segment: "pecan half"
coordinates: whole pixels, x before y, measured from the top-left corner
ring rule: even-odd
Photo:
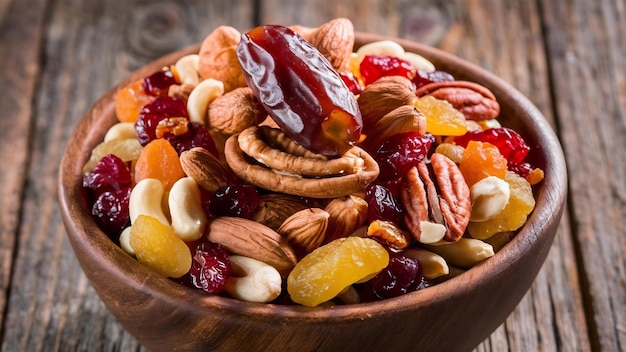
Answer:
[[[417,89],[415,93],[418,97],[429,95],[435,98],[448,101],[458,110],[462,112],[467,119],[478,121],[496,118],[500,112],[500,106],[492,92],[487,88],[474,82],[464,81],[447,81],[443,82],[436,82],[427,84]]]
[[[417,241],[424,242],[423,233],[425,224],[439,224],[445,228],[444,241],[451,242],[458,241],[463,235],[468,225],[471,212],[471,201],[469,188],[456,164],[451,160],[443,155],[435,153],[431,157],[430,166],[423,162],[410,169],[405,178],[405,186],[401,193],[401,199],[406,211],[404,218],[406,226]],[[432,226],[428,226],[428,231],[431,231]]]
[[[361,191],[370,183],[375,180],[379,173],[378,165],[371,155],[359,147],[353,146],[339,158],[329,160],[320,155],[308,156],[298,156],[299,152],[295,154],[290,154],[276,148],[278,136],[283,134],[279,129],[267,135],[276,139],[257,144],[253,141],[257,138],[263,138],[264,134],[248,133],[248,129],[237,135],[230,137],[226,142],[224,152],[227,163],[238,176],[249,183],[262,188],[276,192],[315,198],[335,198]],[[250,132],[259,129],[256,127],[249,127]],[[323,164],[321,174],[317,169]]]

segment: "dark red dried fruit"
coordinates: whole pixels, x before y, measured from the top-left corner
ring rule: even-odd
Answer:
[[[94,219],[98,225],[113,241],[118,242],[118,238],[121,231],[129,224],[129,214],[128,205],[132,182],[130,170],[126,164],[119,158],[112,154],[107,154],[99,161],[91,172],[84,175],[83,180],[83,186],[87,191],[92,207],[91,212]]]
[[[429,134],[424,135],[414,132],[407,132],[394,135],[381,144],[374,155],[375,160],[378,162],[381,171],[379,175],[379,180],[389,180],[404,176],[411,167],[415,166],[425,159],[434,140],[433,136]]]
[[[390,189],[381,184],[375,183],[370,185],[366,188],[365,199],[368,204],[368,221],[383,220],[394,222],[396,224],[402,224],[403,212],[401,205],[398,199]]]
[[[256,210],[259,204],[260,198],[256,189],[254,186],[247,184],[237,184],[233,185],[229,185],[217,190],[210,200],[209,207],[210,213],[214,216],[225,216],[238,217],[250,219]]]
[[[430,72],[422,69],[418,69],[415,76],[412,80],[413,85],[415,90],[416,89],[427,84],[437,82],[454,81],[455,79],[450,73],[443,71],[434,71]]]
[[[165,137],[179,154],[186,150],[196,147],[202,147],[215,156],[218,157],[218,152],[214,142],[207,128],[202,124],[194,122],[189,122],[188,127],[188,132],[185,134],[177,136],[172,134],[165,136]]]
[[[259,26],[243,35],[237,49],[237,55],[247,82],[254,94],[274,120],[288,136],[306,148],[321,154],[332,157],[341,155],[359,140],[362,128],[362,120],[358,104],[355,98],[339,75],[324,56],[308,42],[288,28],[276,25]]]
[[[108,191],[117,191],[131,187],[132,180],[130,171],[126,163],[118,157],[112,154],[106,155],[99,161],[91,172],[84,175],[83,180],[83,186],[91,191],[91,194],[97,197],[101,194]]]
[[[154,96],[160,96],[167,95],[171,85],[178,84],[174,75],[172,71],[168,70],[162,70],[154,73],[144,78],[142,88],[146,94]]]
[[[362,301],[372,301],[396,297],[416,290],[422,282],[423,278],[420,271],[420,266],[417,259],[407,257],[399,253],[389,251],[389,265],[373,278],[364,284],[359,291],[361,296]]]
[[[394,76],[392,75],[402,76],[411,79],[413,75],[414,70],[411,64],[407,61],[396,57],[375,55],[366,55],[361,62],[359,69],[365,85],[369,84],[384,76]]]
[[[340,76],[350,91],[354,94],[360,94],[363,90],[363,88],[357,78],[356,78],[352,72],[342,72],[341,71]]]
[[[185,100],[177,97],[163,96],[159,96],[152,102],[142,107],[139,117],[135,125],[135,129],[137,133],[137,137],[141,145],[145,146],[151,141],[157,138],[156,131],[159,122],[165,118],[178,117],[188,118],[188,114]]]
[[[179,283],[194,288],[198,288],[210,294],[216,294],[221,292],[228,277],[231,271],[231,267],[227,250],[219,244],[212,243],[204,237],[199,240],[192,242],[188,244],[192,254],[192,265],[188,273],[182,277],[174,280]]]
[[[92,215],[98,225],[114,242],[118,243],[120,234],[124,228],[128,226],[130,222],[129,207],[129,202],[131,190],[130,187],[116,191],[106,191],[100,194],[95,200],[92,207]]]

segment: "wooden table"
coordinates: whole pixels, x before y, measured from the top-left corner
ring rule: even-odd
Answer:
[[[56,186],[59,161],[69,135],[92,103],[127,74],[159,56],[200,41],[215,27],[226,23],[242,30],[264,23],[318,25],[335,17],[350,17],[357,30],[402,37],[436,46],[493,71],[528,96],[552,123],[563,145],[569,169],[569,203],[550,254],[532,289],[506,321],[476,351],[586,351],[626,351],[626,49],[626,4],[619,0],[528,1],[524,0],[463,0],[440,2],[433,0],[284,1],[278,0],[190,0],[168,1],[126,0],[106,1],[84,0],[0,0],[0,208],[0,345],[3,351],[125,351],[142,349],[105,308],[86,279],[70,248],[57,206]]]

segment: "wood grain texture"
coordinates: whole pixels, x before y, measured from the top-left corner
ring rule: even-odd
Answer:
[[[129,73],[166,53],[177,50],[198,42],[216,26],[223,23],[250,28],[252,17],[250,1],[209,2],[203,1],[93,1],[63,0],[54,2],[36,1],[14,1],[8,7],[0,30],[0,63],[7,68],[0,77],[1,86],[13,88],[0,95],[2,110],[0,140],[12,142],[0,144],[1,154],[9,156],[7,167],[12,172],[1,172],[2,196],[0,261],[1,265],[0,307],[2,313],[2,351],[30,350],[126,351],[141,349],[106,309],[87,281],[74,257],[58,212],[56,196],[56,178],[60,158],[66,141],[83,115],[98,98]],[[8,292],[8,309],[4,310],[5,292]],[[17,51],[16,55],[4,55],[8,50]]]
[[[17,250],[17,234],[20,227],[23,195],[30,154],[29,147],[31,132],[31,124],[34,113],[32,106],[38,83],[40,69],[38,60],[40,53],[39,49],[42,39],[44,16],[43,1],[19,1],[18,2],[4,1],[0,2],[0,47],[2,48],[0,56],[0,67],[11,68],[2,70],[0,77],[0,86],[2,90],[0,97],[0,105],[2,109],[0,124],[0,153],[3,157],[2,171],[0,173],[0,326],[4,326],[4,314],[7,304],[13,266],[14,255]],[[10,49],[13,54],[8,55],[4,48]],[[38,10],[29,11],[30,7]]]
[[[560,126],[560,131],[570,169],[570,183],[572,211],[572,228],[575,232],[575,245],[579,255],[585,295],[585,307],[591,332],[591,342],[594,349],[612,351],[626,349],[626,248],[626,184],[624,180],[626,165],[624,154],[626,147],[626,51],[623,45],[626,39],[626,9],[621,1],[600,1],[594,2],[568,1],[555,3],[542,3],[545,20],[548,56],[551,63],[554,88],[555,111],[563,120]]]

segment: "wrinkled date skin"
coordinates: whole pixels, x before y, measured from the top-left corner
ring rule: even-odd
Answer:
[[[296,33],[286,27],[275,25],[267,25],[258,27],[244,34],[237,48],[237,55],[248,85],[267,111],[283,131],[291,138],[306,148],[329,157],[335,157],[342,154],[358,141],[362,128],[362,119],[356,100],[339,75],[320,52]]]

